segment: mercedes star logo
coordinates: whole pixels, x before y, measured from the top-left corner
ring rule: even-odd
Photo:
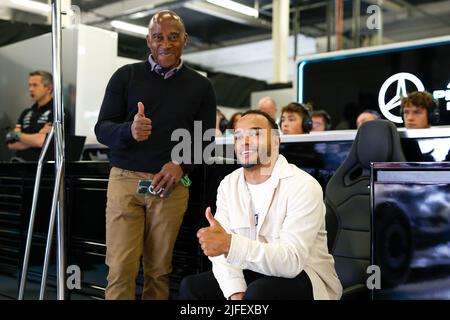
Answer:
[[[393,75],[386,80],[382,86],[379,93],[378,100],[380,110],[385,117],[389,120],[395,123],[403,123],[403,117],[392,114],[391,110],[399,106],[401,102],[401,98],[408,95],[406,85],[406,81],[412,82],[416,87],[418,91],[425,91],[424,85],[422,83],[419,78],[412,74],[403,72]],[[396,95],[387,102],[386,101],[386,94],[389,87],[396,82],[397,84]]]

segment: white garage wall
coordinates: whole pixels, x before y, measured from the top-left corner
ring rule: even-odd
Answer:
[[[86,136],[86,144],[98,143],[94,133],[94,128],[103,98],[106,86],[110,78],[117,68],[117,33],[89,26],[80,25],[78,32],[77,78],[76,89],[76,113],[75,134],[78,135]]]
[[[188,53],[183,56],[186,61],[204,66],[213,70],[247,77],[265,81],[271,84],[272,80],[272,40],[266,40],[242,45],[210,50],[194,53]],[[298,35],[298,55],[304,55],[316,53],[316,43],[314,39],[302,35]],[[288,72],[289,80],[293,82],[295,74],[294,49],[294,38],[292,35],[289,40],[289,67]]]

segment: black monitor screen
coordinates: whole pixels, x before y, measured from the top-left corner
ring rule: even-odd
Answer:
[[[438,101],[440,112],[440,119],[437,125],[450,124],[450,38],[445,41],[425,44],[417,44],[406,47],[338,55],[333,57],[313,58],[301,61],[298,65],[298,87],[297,97],[299,102],[309,102],[313,104],[315,110],[322,109],[326,110],[331,116],[334,129],[355,129],[356,116],[365,109],[371,109],[380,112],[382,117],[395,122],[398,126],[402,126],[398,96],[406,95],[407,92],[428,90]],[[389,106],[396,106],[389,110]]]
[[[379,266],[381,274],[381,286],[373,291],[375,299],[450,299],[450,167],[446,164],[430,164],[420,165],[412,162],[409,168],[402,168],[385,170],[381,168],[374,170],[373,197],[373,249],[372,256],[374,265]]]

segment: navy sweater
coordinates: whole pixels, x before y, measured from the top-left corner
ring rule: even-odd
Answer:
[[[216,98],[210,81],[185,65],[171,77],[166,79],[151,71],[151,65],[147,61],[123,66],[114,73],[107,86],[95,130],[98,141],[110,148],[110,165],[127,170],[154,173],[159,172],[164,164],[172,160],[171,155],[172,148],[177,145],[180,141],[171,141],[172,132],[177,129],[182,128],[189,130],[194,143],[194,121],[202,121],[202,136],[205,130],[215,128]],[[145,107],[145,116],[152,120],[152,132],[148,140],[141,142],[134,140],[131,133],[131,126],[138,109],[137,102],[142,102]],[[191,164],[183,163],[182,168],[186,174],[194,168],[191,160]],[[197,140],[197,152],[211,142]],[[192,145],[192,159],[194,154],[194,146]]]

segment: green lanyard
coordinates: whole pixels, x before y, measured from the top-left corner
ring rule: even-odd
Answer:
[[[182,180],[180,180],[184,187],[188,188],[192,183],[187,174],[185,174],[183,178],[180,179]]]

